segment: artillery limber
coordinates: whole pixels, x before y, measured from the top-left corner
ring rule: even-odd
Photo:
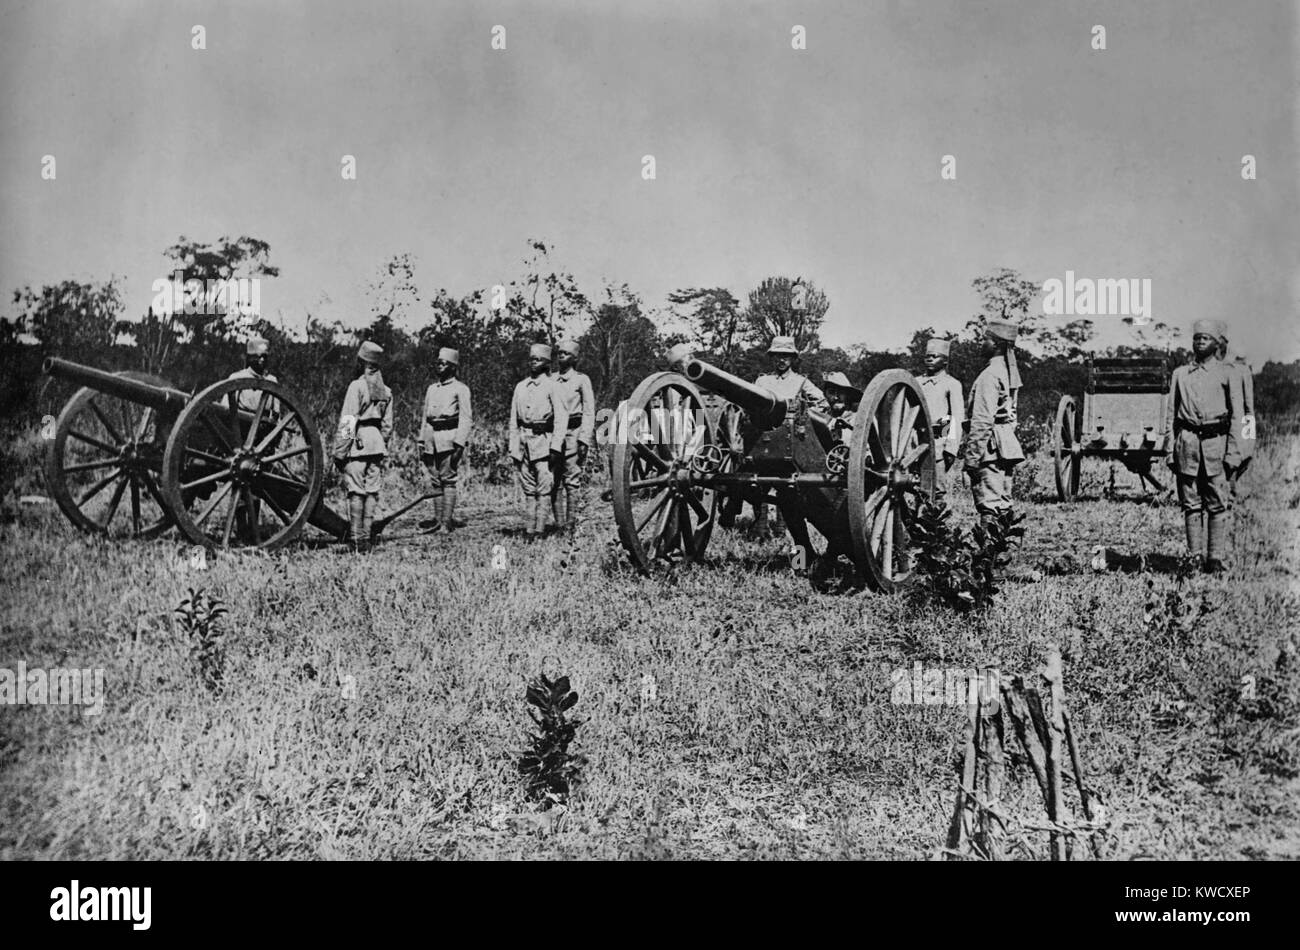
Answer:
[[[621,542],[639,568],[648,572],[657,563],[702,559],[720,511],[722,495],[738,492],[755,504],[776,503],[797,546],[822,563],[848,559],[858,577],[877,590],[892,590],[914,576],[908,529],[922,500],[932,498],[935,478],[932,431],[923,393],[914,378],[901,369],[878,374],[866,389],[845,440],[838,439],[832,418],[799,399],[790,405],[767,390],[692,358],[677,372],[656,373],[643,381],[620,408],[616,422],[611,494]],[[719,407],[709,394],[724,398],[729,405]]]
[[[43,363],[46,374],[82,385],[59,414],[48,448],[45,468],[47,488],[62,511],[79,529],[113,537],[153,537],[175,526],[188,541],[209,547],[253,546],[273,550],[297,539],[307,523],[337,538],[346,538],[350,524],[323,504],[324,452],[318,430],[299,396],[279,384],[257,378],[234,378],[213,384],[191,396],[157,377],[132,371],[113,373],[50,357]],[[375,522],[378,531],[402,511]]]
[[[1163,441],[1169,410],[1168,399],[1171,371],[1165,359],[1110,358],[1089,360],[1082,404],[1068,393],[1059,401],[1053,433],[1053,455],[1057,490],[1060,501],[1072,501],[1078,495],[1083,457],[1109,458],[1113,485],[1114,467],[1117,462],[1138,476],[1141,484],[1149,484],[1158,492],[1165,488],[1150,472],[1154,463],[1166,455]]]

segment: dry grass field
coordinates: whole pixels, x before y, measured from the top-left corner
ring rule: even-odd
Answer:
[[[1078,564],[1077,570],[1009,584],[985,617],[962,617],[909,596],[819,594],[787,565],[780,542],[756,543],[740,531],[715,533],[708,562],[666,577],[640,578],[616,549],[612,516],[593,485],[579,534],[526,543],[514,489],[469,482],[461,512],[468,525],[449,536],[422,536],[409,515],[368,558],[318,543],[280,553],[217,554],[203,571],[190,566],[177,539],[112,544],[76,533],[53,507],[7,501],[1,532],[0,666],[104,668],[107,694],[102,715],[56,706],[0,706],[0,858],[930,858],[943,846],[954,798],[966,714],[961,707],[891,704],[891,671],[910,667],[997,667],[1005,675],[1036,670],[1050,641],[1062,645],[1067,696],[1087,773],[1111,822],[1106,854],[1116,859],[1300,857],[1299,441],[1262,445],[1236,520],[1230,573],[1219,578],[1090,568],[1099,544],[1130,554],[1178,555],[1183,544],[1177,504],[1101,498],[1105,470],[1086,468],[1083,501],[1057,505],[1044,462],[1020,480],[1027,532],[1020,565]],[[524,682],[541,671],[572,677],[585,779],[566,810],[539,813],[525,801],[515,765],[528,726]],[[205,688],[173,611],[189,588],[204,588],[227,605],[223,691]],[[1042,805],[1027,766],[1012,762],[1006,808],[1017,822],[1042,823]],[[1025,831],[1010,856],[1046,858],[1046,834]],[[9,446],[10,464],[28,464],[40,447],[33,434]],[[417,490],[394,477],[386,508]],[[968,524],[974,515],[963,491],[954,517]],[[1244,675],[1254,676],[1255,696],[1241,694]]]

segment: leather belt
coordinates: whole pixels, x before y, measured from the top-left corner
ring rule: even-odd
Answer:
[[[583,419],[583,415],[579,413],[577,414],[573,414],[569,417],[568,424],[570,430],[578,428],[582,425]]]
[[[1230,418],[1207,423],[1199,424],[1187,422],[1180,420],[1175,420],[1175,429],[1192,432],[1202,438],[1209,438],[1228,435],[1231,427]]]
[[[546,421],[534,423],[520,422],[520,427],[528,430],[535,434],[550,434],[553,430],[553,420],[546,420]]]
[[[433,431],[444,431],[457,429],[459,425],[459,417],[449,417],[428,422]]]

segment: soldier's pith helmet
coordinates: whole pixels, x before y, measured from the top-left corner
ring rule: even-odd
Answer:
[[[268,353],[269,345],[265,339],[254,337],[246,341],[246,355],[251,356],[265,355]]]
[[[824,378],[824,385],[837,387],[842,390],[848,391],[855,394],[860,397],[863,391],[852,384],[844,373],[840,372],[834,372],[827,374]]]
[[[384,351],[379,345],[369,341],[367,341],[361,344],[358,353],[358,359],[369,364],[377,365],[381,362]]]
[[[932,338],[926,342],[925,355],[936,355],[946,358],[950,356],[951,342],[945,339]]]
[[[459,354],[457,350],[444,347],[439,349],[438,355],[438,359],[457,366],[459,365]]]
[[[552,357],[552,352],[550,346],[546,344],[536,343],[531,346],[529,353],[530,358],[538,358],[550,361]]]
[[[1010,321],[990,320],[987,325],[986,332],[993,339],[1009,343],[1014,343],[1018,335],[1018,326]]]
[[[1202,319],[1194,322],[1192,329],[1193,336],[1202,334],[1207,335],[1217,340],[1219,338],[1218,325],[1216,321],[1206,319]]]
[[[559,342],[556,347],[559,352],[563,353],[567,353],[576,357],[579,351],[579,346],[576,340],[566,339]]]
[[[775,336],[772,341],[767,352],[769,355],[780,354],[784,354],[792,356],[798,356],[798,351],[792,336]]]

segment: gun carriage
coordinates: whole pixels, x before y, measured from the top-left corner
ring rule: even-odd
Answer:
[[[281,385],[257,378],[228,379],[190,395],[155,376],[134,372],[113,373],[50,357],[42,367],[48,375],[82,384],[60,413],[46,453],[46,486],[60,509],[76,526],[88,532],[114,537],[153,537],[174,526],[191,542],[210,547],[252,546],[274,551],[297,538],[308,523],[340,539],[347,536],[349,523],[323,504],[324,450],[316,427],[298,396]],[[375,522],[378,530],[394,516]]]
[[[1065,503],[1078,496],[1083,457],[1111,459],[1112,486],[1116,461],[1138,476],[1141,484],[1149,484],[1158,492],[1165,488],[1150,472],[1154,463],[1165,456],[1163,441],[1169,410],[1168,400],[1171,372],[1166,359],[1101,358],[1088,361],[1085,390],[1081,402],[1071,395],[1063,395],[1058,405],[1053,436],[1053,455],[1058,498]]]
[[[845,441],[836,437],[832,418],[800,400],[791,405],[765,389],[692,358],[677,372],[660,372],[645,379],[620,408],[615,437],[611,494],[620,540],[640,570],[649,571],[657,564],[702,558],[721,509],[721,495],[740,491],[750,502],[777,504],[796,544],[814,558],[850,561],[858,578],[877,590],[891,591],[913,578],[908,529],[922,499],[932,499],[935,477],[932,431],[923,393],[914,378],[904,370],[889,370],[875,377],[865,391]],[[815,542],[806,527],[810,524],[820,538]]]

